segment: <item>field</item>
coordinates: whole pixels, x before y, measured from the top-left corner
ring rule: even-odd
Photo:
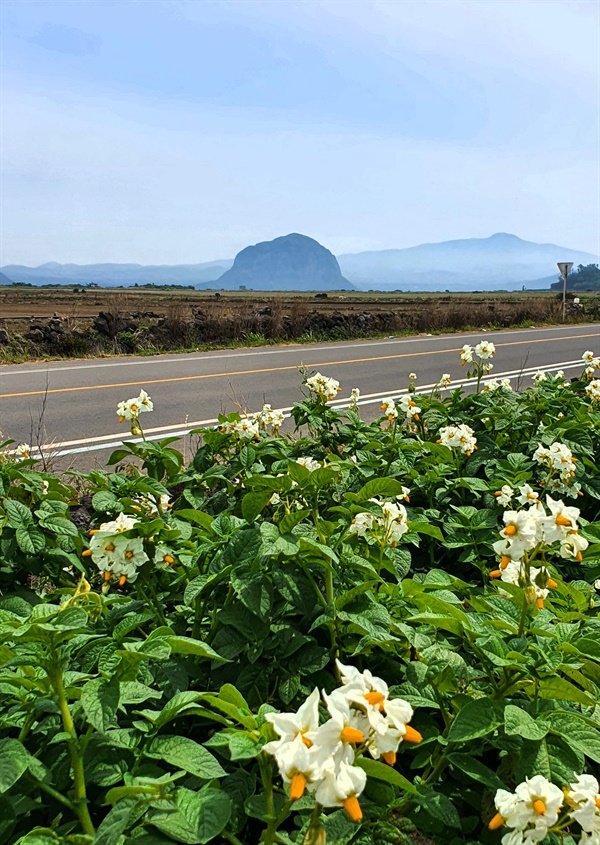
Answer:
[[[8,845],[255,845],[586,845],[600,838],[600,633],[598,587],[600,568],[600,359],[585,353],[577,378],[540,374],[522,394],[492,381],[472,393],[409,392],[396,403],[384,399],[379,420],[366,423],[357,407],[337,411],[329,404],[340,388],[332,372],[320,378],[307,374],[292,415],[297,432],[283,436],[270,405],[252,419],[232,413],[204,431],[189,466],[170,440],[145,442],[142,432],[153,402],[144,394],[123,402],[119,412],[142,441],[115,450],[106,470],[60,477],[40,470],[26,452],[0,443],[0,839]],[[488,340],[461,353],[466,372],[480,383],[496,351]]]
[[[70,289],[9,288],[0,288],[0,360],[15,362],[32,358],[65,357],[137,353],[141,354],[236,345],[315,341],[405,334],[419,332],[442,332],[483,327],[492,328],[561,322],[561,299],[552,293],[468,294],[330,293],[325,296],[289,293],[261,295],[250,292],[221,293],[181,290],[131,290]],[[582,295],[582,307],[569,306],[568,319],[575,321],[589,321],[600,318],[600,295]]]

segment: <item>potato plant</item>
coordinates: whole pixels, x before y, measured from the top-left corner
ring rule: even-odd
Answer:
[[[587,352],[575,379],[541,373],[520,392],[488,378],[493,343],[460,353],[478,390],[443,393],[447,378],[428,395],[416,392],[414,378],[402,395],[383,399],[380,419],[365,423],[356,389],[346,410],[331,406],[340,386],[332,377],[304,373],[304,396],[292,410],[296,433],[281,433],[282,415],[266,405],[258,415],[230,414],[206,431],[189,467],[171,441],[126,441],[109,459],[108,469],[64,478],[38,471],[27,446],[5,441],[0,449],[0,842],[16,845],[198,845],[210,842],[238,845],[496,845],[600,845],[600,599],[600,383],[594,377],[600,362]],[[119,405],[118,414],[140,436],[151,401],[145,393]]]

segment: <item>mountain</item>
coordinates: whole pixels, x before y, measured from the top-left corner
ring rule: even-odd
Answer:
[[[12,285],[13,283],[11,279],[2,272],[0,272],[0,285]]]
[[[254,290],[297,290],[301,291],[326,290],[353,290],[352,285],[343,277],[338,263],[334,255],[315,240],[304,235],[293,233],[273,240],[247,247],[237,254],[232,267],[219,278],[215,285],[223,289],[237,290],[241,287]]]
[[[151,283],[159,285],[169,284],[192,285],[196,286],[215,280],[233,264],[231,258],[191,265],[152,265],[146,266],[138,264],[100,264],[82,265],[51,262],[32,268],[21,265],[8,265],[2,268],[10,278],[20,282],[26,282],[39,285],[46,284],[84,284],[95,283],[101,286],[112,287],[120,285],[128,286]],[[4,280],[0,279],[0,284],[7,284]]]
[[[488,238],[457,240],[438,243],[430,243],[408,248],[340,255],[338,259],[342,273],[359,289],[393,289],[420,291],[452,290],[459,291],[504,289],[511,290],[524,288],[546,289],[550,286],[547,277],[554,273],[558,276],[556,261],[569,261],[586,264],[597,260],[594,255],[551,244],[537,244],[523,240],[512,234],[498,233]]]
[[[498,233],[488,238],[468,239],[424,244],[408,248],[346,254],[335,257],[315,240],[299,234],[293,234],[243,249],[236,258],[186,265],[93,264],[87,265],[49,263],[33,268],[17,265],[1,267],[6,276],[0,276],[0,285],[13,281],[37,284],[96,284],[106,287],[149,283],[191,285],[200,288],[238,289],[240,285],[257,290],[300,290],[359,289],[421,291],[519,290],[524,287],[533,290],[547,290],[558,278],[557,261],[572,261],[576,266],[600,263],[599,256],[551,244],[537,244],[523,240],[512,234]]]

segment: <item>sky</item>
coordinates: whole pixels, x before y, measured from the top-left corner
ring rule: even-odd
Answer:
[[[310,235],[337,254],[510,232],[533,242],[551,242],[600,255],[600,3],[595,0],[67,0],[1,0],[0,122],[2,165],[0,188],[0,264],[127,262],[147,264],[195,263],[231,257],[247,245],[293,232]]]

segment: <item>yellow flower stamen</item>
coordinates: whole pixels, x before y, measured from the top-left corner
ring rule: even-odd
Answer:
[[[489,576],[490,574],[490,578],[500,578],[501,576],[501,571],[499,570],[492,570],[494,571],[490,571]]]
[[[290,792],[290,799],[293,801],[299,800],[304,793],[306,786],[306,777],[302,774],[296,774],[292,776]]]
[[[567,517],[566,517],[561,514],[559,514],[556,518],[555,522],[558,525],[566,527],[571,525],[571,520]]]
[[[129,550],[125,553],[124,557],[128,560],[129,560],[134,557],[134,552],[130,550]]]
[[[356,796],[349,796],[344,802],[343,806],[348,815],[353,822],[357,823],[362,820],[362,812],[360,805]]]
[[[383,753],[383,758],[388,765],[393,766],[395,765],[397,757],[396,752],[391,751]]]
[[[536,603],[537,606],[540,610],[544,608],[544,599],[542,598],[537,598]]]
[[[403,740],[410,743],[415,744],[419,744],[422,740],[422,735],[412,727],[406,724],[405,728],[405,732],[403,736]]]
[[[368,703],[374,706],[378,705],[381,707],[385,701],[385,697],[383,693],[376,691],[373,691],[365,693],[364,697]]]
[[[82,555],[83,557],[87,557],[92,555],[92,550],[90,549],[88,549],[84,551],[83,550]]]
[[[104,572],[104,581],[109,581],[111,577],[111,574],[108,570]]]
[[[533,802],[533,808],[536,814],[542,816],[546,815],[546,805],[541,799],[537,799],[537,800]]]
[[[581,551],[578,551],[576,555],[575,560],[578,562],[582,562],[583,558]]]
[[[501,570],[505,570],[511,561],[511,557],[502,554],[500,564],[500,568]]]
[[[488,825],[489,830],[495,830],[499,828],[504,825],[504,819],[498,812],[491,820]]]
[[[313,744],[311,740],[307,738],[304,734],[301,734],[301,739],[303,744],[308,748],[312,747]]]
[[[504,534],[507,536],[514,536],[517,532],[517,527],[512,524],[508,524],[504,530]]]
[[[127,576],[125,575],[121,575],[119,579],[119,586],[123,586],[126,582],[127,580]]]
[[[163,559],[165,563],[170,564],[174,563],[174,559],[171,555],[167,554],[166,554]]]
[[[556,588],[558,585],[556,581],[552,579],[549,579],[547,584],[548,588]]]
[[[356,744],[356,745],[361,744],[364,742],[365,737],[363,732],[357,729],[346,726],[342,731],[340,735],[341,740],[347,743]]]

